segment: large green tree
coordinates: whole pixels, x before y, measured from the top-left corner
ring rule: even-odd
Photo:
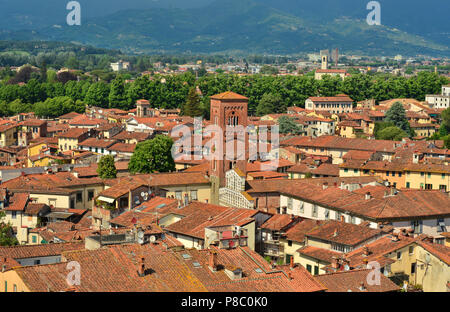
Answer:
[[[109,99],[110,89],[109,85],[104,82],[97,82],[95,83],[90,85],[85,98],[84,101],[87,105],[100,107],[107,108],[109,104]]]
[[[264,93],[257,107],[256,108],[256,114],[259,116],[276,113],[283,111],[283,101],[280,95],[276,94],[268,93]]]
[[[203,112],[201,100],[200,96],[197,94],[196,89],[195,87],[191,87],[189,91],[186,102],[185,103],[182,107],[182,111],[183,115],[188,116],[195,117],[199,117],[203,115]]]
[[[123,77],[119,76],[117,76],[113,81],[111,85],[109,96],[109,106],[112,108],[117,108],[127,110],[128,108],[127,95],[126,97],[125,85]]]
[[[172,156],[172,147],[174,142],[170,137],[162,135],[158,135],[154,138],[143,142],[138,143],[132,156],[129,163],[129,171],[132,173],[143,173],[164,172],[175,171],[175,163]]]
[[[3,220],[5,216],[5,212],[1,211],[0,212],[0,246],[13,246],[18,244],[18,242],[16,238],[12,235],[13,231],[11,224],[5,224]]]
[[[386,113],[385,118],[385,122],[390,122],[410,136],[414,135],[412,130],[407,119],[405,110],[403,106],[400,102],[395,102],[391,107]]]
[[[404,137],[408,137],[408,134],[401,129],[397,127],[393,126],[389,126],[391,127],[387,127],[382,130],[378,132],[378,139],[383,140],[392,140],[399,141],[403,139]]]
[[[279,132],[283,134],[289,134],[298,135],[302,133],[303,129],[302,125],[298,124],[292,117],[286,116],[281,116],[278,120],[279,128]]]
[[[117,170],[114,163],[114,157],[110,155],[104,155],[106,156],[102,156],[98,164],[97,171],[98,174],[100,178],[105,179],[109,179],[116,178],[117,176]]]

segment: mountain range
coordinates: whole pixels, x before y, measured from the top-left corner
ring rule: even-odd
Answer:
[[[67,13],[65,0],[0,0],[0,39],[17,40],[38,40],[71,42],[121,50],[128,53],[217,53],[294,54],[338,47],[342,52],[372,55],[419,54],[450,56],[450,32],[448,20],[450,1],[429,0],[425,3],[420,0],[401,0],[381,1],[381,25],[370,26],[365,22],[369,10],[365,7],[369,1],[361,0],[200,0],[183,1],[179,0],[81,0],[82,26],[68,26],[65,22]]]

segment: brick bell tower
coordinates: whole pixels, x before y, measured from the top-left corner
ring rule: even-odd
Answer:
[[[212,204],[219,204],[219,188],[225,186],[225,173],[233,168],[237,168],[243,172],[246,176],[246,168],[248,157],[248,136],[246,130],[248,122],[248,98],[233,92],[229,91],[209,97],[211,101],[210,108],[210,121],[212,125],[217,125],[222,129],[223,137],[223,155],[217,159],[212,159],[210,162],[211,200]],[[234,144],[235,159],[227,159],[227,145],[230,146],[230,144]],[[245,133],[230,131],[227,136],[227,126],[238,130],[237,126],[241,126]],[[244,145],[243,158],[236,149],[238,145]],[[231,140],[227,142],[227,137]]]

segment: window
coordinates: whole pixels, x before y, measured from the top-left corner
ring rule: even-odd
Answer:
[[[191,200],[196,200],[198,199],[197,194],[197,190],[194,190],[190,191],[190,194]]]
[[[400,171],[398,174],[399,177],[402,177],[402,173]]]
[[[431,178],[431,173],[426,174],[428,175],[428,178]]]
[[[70,209],[75,209],[75,201],[72,197],[70,200]]]
[[[175,191],[175,196],[177,200],[181,200],[182,198],[182,191]]]
[[[92,201],[92,200],[94,197],[94,190],[88,190],[88,201]]]
[[[318,209],[317,205],[313,205],[312,210],[312,217],[317,217],[318,215]]]
[[[412,220],[411,225],[413,229],[415,234],[421,234],[422,232],[422,221],[420,220],[418,221],[413,221]]]
[[[17,286],[15,283],[13,286],[13,291],[16,292],[17,292]]]
[[[288,240],[288,246],[291,247],[292,245],[292,241],[290,240]]]
[[[445,173],[442,173],[441,176],[442,179],[445,179]]]
[[[17,217],[17,211],[12,211],[11,216],[12,219],[16,219]]]
[[[293,201],[293,199],[292,198],[288,198],[287,201],[287,207],[290,211],[292,209]]]
[[[406,188],[410,188],[410,182],[406,182]]]
[[[421,172],[421,177],[424,177],[424,172]]]
[[[325,217],[325,220],[328,220],[329,218],[329,213],[330,213],[328,209],[325,209],[324,213]]]
[[[34,260],[34,265],[39,265],[40,264],[40,260]]]
[[[312,266],[308,264],[307,264],[306,268],[309,273],[312,273]]]
[[[428,190],[432,190],[433,189],[432,184],[425,184],[425,189]]]
[[[395,172],[392,172],[392,176],[395,177]]]
[[[414,251],[414,246],[410,246],[409,249],[409,254],[412,255]]]
[[[439,185],[439,190],[446,192],[447,190],[447,186],[445,185]]]
[[[4,288],[5,288],[5,292],[7,292],[7,281],[5,281]]]
[[[389,171],[386,171],[386,176],[389,176]]]
[[[446,228],[445,221],[444,219],[438,219],[437,222],[437,232],[446,232]]]
[[[354,169],[354,173],[358,173],[358,169]]]
[[[397,260],[400,260],[402,255],[402,253],[401,252],[397,252]]]
[[[32,243],[37,243],[37,237],[38,236],[34,235],[32,237]]]
[[[314,275],[318,275],[319,273],[319,268],[320,267],[316,266],[314,268]]]
[[[411,274],[415,274],[416,270],[416,263],[411,263]]]
[[[82,192],[78,192],[76,195],[76,202],[79,203],[77,202],[82,202],[82,196],[83,198],[82,194],[83,196]]]
[[[348,172],[348,168],[345,168],[344,171],[345,172],[347,173]]]

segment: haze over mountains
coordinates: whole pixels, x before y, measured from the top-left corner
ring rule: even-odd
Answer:
[[[450,26],[448,20],[450,1],[434,0],[399,0],[381,1],[381,26],[369,26],[366,22],[368,0],[362,0],[189,0],[80,0],[82,11],[82,26],[68,26],[65,22],[67,13],[65,0],[0,0],[0,39],[36,40],[49,40],[75,42],[107,48],[120,49],[127,53],[160,52],[178,53],[182,52],[201,53],[227,52],[250,53],[291,54],[338,47],[343,51],[366,54],[394,55],[398,53],[408,55],[424,54],[450,56]]]

